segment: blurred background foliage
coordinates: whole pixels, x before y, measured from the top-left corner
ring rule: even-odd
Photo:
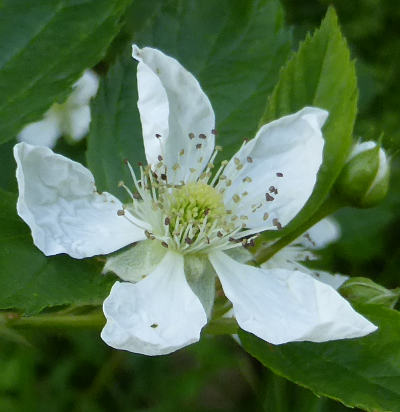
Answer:
[[[23,333],[26,343],[18,343],[5,339],[0,339],[0,411],[85,411],[197,411],[340,412],[348,409],[333,401],[316,397],[312,393],[270,373],[248,355],[229,337],[203,338],[200,343],[169,356],[152,358],[111,350],[99,339],[98,331],[36,330]],[[359,112],[355,137],[378,140],[383,134],[383,144],[393,158],[391,188],[387,199],[378,207],[367,210],[342,209],[337,215],[342,228],[342,238],[322,252],[321,267],[342,273],[368,276],[388,287],[399,287],[400,245],[397,231],[400,227],[399,209],[400,203],[400,167],[396,156],[400,146],[400,127],[398,97],[400,93],[399,71],[400,39],[400,6],[393,0],[336,0],[328,3],[335,5],[343,31],[356,60],[360,91]],[[318,27],[327,10],[328,0],[283,0],[287,24],[293,27],[295,42],[303,39],[306,32]],[[116,40],[104,63],[97,68],[104,71],[118,48],[129,36],[129,24],[142,24],[133,11],[122,37]],[[60,152],[73,151],[78,158],[85,144],[70,149],[61,143]],[[8,176],[0,176],[0,183],[14,185],[14,181]],[[147,13],[161,1],[147,2]],[[10,159],[0,159],[4,163]]]

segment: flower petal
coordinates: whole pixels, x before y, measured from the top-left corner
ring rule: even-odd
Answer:
[[[339,239],[341,233],[340,226],[334,218],[328,217],[323,219],[313,226],[304,234],[296,241],[293,243],[299,243],[308,248],[315,249],[321,249],[325,247],[331,243]]]
[[[255,138],[243,146],[234,156],[225,169],[224,173],[233,182],[224,192],[225,203],[229,209],[233,209],[237,215],[247,215],[246,225],[250,228],[265,227],[268,222],[270,227],[285,225],[299,212],[312,193],[316,180],[317,173],[321,164],[324,142],[321,129],[328,115],[326,111],[311,107],[307,107],[294,114],[279,119],[263,126],[258,132]],[[225,188],[228,178],[219,183],[218,188]]]
[[[377,329],[372,323],[353,310],[349,303],[344,299],[331,287],[299,271],[276,269],[266,270],[237,263],[221,252],[210,255],[210,259],[219,277],[226,296],[231,300],[236,318],[241,328],[273,344],[280,344],[293,341],[307,341],[320,342],[338,339],[360,337],[372,332]]]
[[[145,238],[144,230],[129,222],[127,218],[134,219],[130,216],[118,216],[117,211],[122,208],[122,204],[115,197],[108,193],[98,194],[96,190],[93,177],[89,170],[78,163],[70,160],[63,156],[55,154],[48,148],[19,143],[14,148],[14,154],[17,164],[17,178],[19,190],[17,209],[19,216],[30,226],[35,245],[47,255],[66,253],[75,258],[82,258],[100,254],[110,253],[128,244]]]
[[[151,240],[145,240],[115,255],[107,257],[107,260],[103,270],[103,274],[112,271],[123,280],[135,283],[141,280],[155,269],[166,253],[166,249],[161,246],[160,242]]]
[[[96,95],[98,88],[99,84],[99,80],[97,75],[91,70],[86,70],[83,74],[81,78],[73,85],[73,90],[71,94],[68,98],[66,102],[67,106],[76,106],[87,105],[92,97]]]
[[[139,99],[138,104],[141,119],[146,156],[149,164],[156,164],[161,154],[167,167],[170,181],[175,183],[193,181],[199,176],[206,165],[214,149],[215,138],[212,132],[215,124],[215,116],[209,100],[192,74],[182,67],[178,61],[153,48],[145,48],[141,49],[133,45],[133,57],[139,61],[137,74]]]
[[[202,327],[206,324],[207,318],[202,305],[187,283],[184,271],[184,261],[183,256],[173,252],[167,252],[165,256],[156,269],[143,280],[135,284],[115,282],[110,294],[104,302],[103,309],[108,322],[101,333],[102,339],[109,345],[115,348],[148,355],[160,355],[169,353],[199,340]]]
[[[62,134],[60,127],[60,121],[57,113],[51,109],[45,114],[43,119],[39,121],[29,124],[23,128],[17,137],[19,141],[39,146],[54,147],[57,140]]]
[[[72,108],[67,112],[64,113],[63,120],[63,134],[72,138],[72,140],[77,141],[81,140],[88,132],[91,119],[91,114],[89,105],[84,105],[76,108]]]

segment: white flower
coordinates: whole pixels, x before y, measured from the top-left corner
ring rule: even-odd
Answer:
[[[328,272],[320,270],[311,270],[300,262],[318,259],[312,251],[321,249],[325,247],[329,244],[337,240],[340,236],[340,227],[336,221],[332,218],[328,217],[320,221],[309,229],[297,239],[287,246],[280,250],[267,261],[260,266],[267,269],[278,268],[284,268],[292,270],[298,270],[311,276],[318,280],[331,286],[335,289],[339,289],[341,285],[349,279],[349,276],[338,274],[332,274]]]
[[[98,77],[92,70],[86,70],[82,76],[73,86],[73,90],[67,100],[61,104],[55,102],[45,114],[42,120],[26,125],[22,130],[17,137],[19,141],[26,142],[35,145],[45,146],[51,148],[55,146],[57,139],[63,135],[68,137],[75,141],[81,140],[88,133],[91,116],[89,103],[91,98],[96,95],[98,87]]]
[[[132,198],[132,202],[125,206],[109,193],[96,193],[93,176],[86,168],[46,148],[20,144],[15,147],[19,188],[18,213],[30,226],[35,244],[47,255],[66,253],[75,258],[111,253],[134,242],[140,243],[108,258],[104,271],[113,270],[123,281],[115,283],[103,307],[107,322],[101,334],[104,341],[112,347],[149,355],[166,354],[198,340],[202,329],[210,315],[215,293],[215,275],[219,277],[225,294],[232,303],[236,319],[242,328],[273,344],[306,340],[317,342],[365,335],[375,330],[375,326],[360,315],[331,287],[298,270],[257,268],[239,262],[243,245],[252,244],[252,236],[263,230],[280,228],[288,223],[304,205],[313,189],[322,159],[323,143],[321,128],[328,114],[324,110],[308,107],[261,127],[254,139],[245,143],[229,162],[223,162],[221,168],[212,174],[214,159],[219,149],[215,145],[214,114],[210,103],[196,79],[175,60],[154,49],[133,47],[133,57],[138,60],[138,105],[142,122],[145,151],[149,166],[141,167],[138,176],[128,162],[132,175],[134,191],[121,182]]]

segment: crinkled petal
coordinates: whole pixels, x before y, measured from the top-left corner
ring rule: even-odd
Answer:
[[[130,222],[135,219],[131,216],[118,216],[116,212],[122,208],[121,202],[109,193],[98,194],[95,187],[93,175],[83,166],[63,156],[54,153],[48,148],[19,143],[14,148],[14,154],[17,164],[17,177],[19,192],[17,207],[18,215],[30,226],[35,245],[46,255],[52,255],[60,253],[66,253],[75,258],[82,258],[100,254],[106,254],[114,251],[128,244],[145,238],[144,230]],[[135,221],[141,225],[145,223]]]
[[[254,139],[244,145],[233,157],[223,173],[230,178],[220,181],[218,188],[225,188],[224,197],[227,207],[234,210],[237,215],[244,215],[248,217],[245,224],[250,228],[265,227],[279,227],[287,224],[302,208],[312,193],[316,180],[317,173],[322,162],[322,158],[324,142],[321,129],[328,115],[327,111],[311,107],[307,107],[294,114],[279,119],[261,127]],[[227,180],[233,180],[231,186],[226,186]]]
[[[218,252],[210,255],[210,259],[219,277],[225,294],[232,303],[237,321],[241,328],[273,344],[280,344],[293,341],[307,341],[320,342],[339,339],[360,337],[372,332],[377,329],[372,323],[353,310],[350,304],[344,299],[331,287],[302,272],[279,269],[266,270],[237,263],[222,252]]]
[[[143,280],[135,284],[115,282],[110,294],[104,302],[103,309],[107,322],[101,334],[102,339],[109,345],[115,348],[148,355],[160,355],[170,353],[199,340],[202,327],[206,324],[207,318],[202,305],[187,283],[184,271],[184,263],[183,256],[173,252],[167,252],[165,256],[156,269]]]
[[[57,140],[62,134],[60,127],[60,121],[58,115],[51,108],[46,114],[42,120],[32,123],[31,123],[24,127],[17,137],[19,141],[28,143],[34,145],[50,147],[51,148],[55,146]]]
[[[63,134],[71,138],[76,141],[81,140],[88,132],[91,119],[91,114],[89,105],[84,105],[76,108],[72,108],[64,114],[63,119]]]
[[[141,119],[146,156],[149,164],[157,164],[158,156],[162,156],[168,169],[167,173],[170,181],[175,183],[192,181],[196,179],[207,164],[214,149],[215,139],[213,133],[215,118],[213,110],[209,100],[192,74],[182,67],[178,61],[164,54],[158,50],[148,47],[141,49],[133,45],[133,57],[139,61],[137,74],[139,99],[138,104]]]
[[[123,251],[108,257],[102,273],[113,272],[123,280],[135,283],[141,280],[154,270],[166,253],[166,249],[161,246],[160,242],[156,242],[152,240],[144,240]]]
[[[99,80],[97,75],[91,70],[86,70],[82,76],[73,86],[73,90],[71,94],[68,98],[66,102],[67,106],[76,106],[87,105],[91,98],[95,96],[97,92],[99,84]]]
[[[325,247],[331,243],[339,239],[341,233],[340,226],[334,218],[328,217],[323,219],[313,226],[304,234],[298,239],[300,244],[306,247],[313,249],[321,249]],[[296,241],[293,243],[297,243]]]

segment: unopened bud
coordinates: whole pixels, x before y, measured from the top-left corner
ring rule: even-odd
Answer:
[[[343,284],[340,289],[340,293],[346,298],[352,302],[357,303],[362,303],[375,304],[393,308],[396,304],[400,296],[400,288],[390,290],[374,282],[370,279],[362,277],[353,277]]]
[[[347,163],[342,170],[336,183],[336,189],[340,197],[352,206],[356,207],[365,208],[374,206],[380,202],[386,195],[388,190],[390,170],[388,160],[384,151],[373,141],[356,144]]]

